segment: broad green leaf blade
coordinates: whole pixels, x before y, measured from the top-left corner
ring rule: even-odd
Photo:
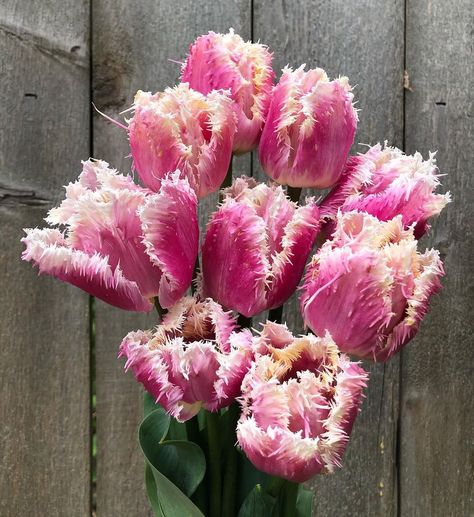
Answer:
[[[145,452],[157,445],[165,439],[169,429],[171,418],[162,407],[155,407],[157,408],[146,416],[139,427],[139,440],[143,450],[145,445]]]
[[[204,517],[200,510],[193,504],[191,500],[187,497],[170,481],[151,465],[149,466],[153,474],[157,491],[157,499],[159,503],[161,514],[156,514],[157,516],[170,517]]]
[[[203,480],[206,468],[206,462],[204,454],[198,445],[191,442],[175,440],[177,441],[165,441],[146,452],[147,459],[156,469],[173,483],[186,495],[190,497]]]
[[[164,517],[161,507],[159,503],[157,489],[153,472],[151,465],[146,461],[145,464],[145,482],[147,494],[154,514],[157,517]]]
[[[277,499],[266,493],[260,485],[256,485],[246,498],[241,506],[238,517],[255,517],[257,516],[274,517],[278,516],[278,510]]]
[[[143,411],[144,417],[148,416],[151,412],[159,408],[160,408],[160,406],[156,404],[154,399],[149,393],[145,391],[143,397]]]
[[[313,492],[304,488],[303,485],[300,485],[298,491],[296,506],[296,517],[311,517],[312,513],[313,500],[314,494]]]

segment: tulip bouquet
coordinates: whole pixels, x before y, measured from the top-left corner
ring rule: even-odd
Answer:
[[[116,123],[127,131],[137,182],[131,175],[121,175],[102,160],[86,160],[78,180],[67,185],[65,200],[46,217],[51,229],[26,229],[24,258],[45,273],[72,284],[123,310],[158,312],[156,328],[130,332],[120,345],[119,355],[145,389],[145,417],[139,429],[139,441],[146,459],[146,488],[156,516],[311,516],[312,494],[300,484],[320,473],[330,473],[339,467],[369,378],[357,360],[387,361],[415,335],[428,307],[431,296],[439,290],[443,267],[437,250],[419,251],[418,239],[429,229],[429,222],[449,201],[449,194],[434,193],[439,184],[434,157],[410,156],[386,144],[370,147],[365,154],[349,157],[358,119],[348,78],[329,80],[323,69],[286,68],[275,86],[271,52],[264,45],[246,42],[232,31],[226,34],[209,33],[196,39],[182,68],[182,83],[157,94],[137,92],[127,124]],[[244,176],[232,179],[232,155],[257,149],[261,165],[272,181],[263,184]],[[300,291],[301,310],[308,333],[295,336],[281,320],[282,306],[303,279]],[[200,245],[197,210],[200,199],[221,189],[220,202],[210,219]],[[299,200],[302,188],[331,190],[324,198]],[[250,318],[269,310],[266,323],[253,330]]]

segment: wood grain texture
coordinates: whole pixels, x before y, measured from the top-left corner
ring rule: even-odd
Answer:
[[[305,62],[309,68],[323,67],[331,78],[347,74],[352,85],[356,85],[355,94],[360,119],[356,142],[372,144],[386,139],[394,145],[402,146],[403,124],[403,59],[404,5],[401,0],[376,2],[366,0],[362,2],[328,1],[320,0],[297,2],[254,0],[254,38],[268,44],[274,52],[274,67],[277,71],[287,64],[294,68]],[[369,388],[344,459],[344,467],[332,476],[316,478],[312,485],[315,491],[315,514],[319,516],[397,515],[396,444],[399,365],[396,359],[387,365],[365,365],[371,375]],[[303,330],[297,299],[294,295],[284,308],[284,319],[295,332]],[[364,147],[354,145],[354,152],[364,152]]]
[[[181,68],[167,59],[182,60],[186,55],[188,46],[197,36],[210,30],[225,32],[232,26],[245,37],[250,38],[251,19],[250,0],[234,1],[206,1],[195,4],[185,0],[156,2],[151,0],[135,3],[126,1],[98,0],[93,3],[93,96],[98,108],[117,119],[119,112],[129,107],[137,90],[156,91],[177,84]],[[123,361],[116,361],[117,350],[123,336],[132,329],[150,327],[157,322],[154,315],[142,316],[122,312],[98,302],[96,313],[97,337],[96,357],[97,363],[97,512],[98,516],[132,516],[150,515],[149,505],[144,491],[143,462],[136,438],[141,415],[142,390],[130,374],[123,374]],[[126,134],[100,117],[94,117],[94,155],[107,160],[124,173],[130,172],[131,159],[125,158],[129,152]],[[200,205],[200,221],[202,228],[217,203],[217,196],[210,196]],[[235,160],[234,171],[250,173],[250,158],[246,156]]]
[[[88,1],[50,1],[34,5],[6,0],[0,8],[0,223],[2,242],[0,249],[0,332],[2,347],[2,359],[0,369],[0,455],[2,459],[2,472],[0,476],[0,515],[16,517],[20,515],[83,516],[90,513],[89,346],[89,296],[74,288],[47,277],[38,278],[31,265],[20,262],[22,228],[41,226],[47,210],[62,194],[62,186],[75,177],[80,169],[80,159],[87,155],[89,127]]]
[[[409,0],[407,7],[407,68],[412,90],[406,92],[406,147],[409,152],[420,151],[426,156],[429,152],[438,149],[437,159],[444,187],[452,192],[453,200],[435,224],[425,244],[439,249],[445,262],[446,276],[442,293],[435,299],[417,337],[403,352],[402,363],[400,502],[402,515],[418,516],[461,517],[474,515],[473,463],[474,421],[472,401],[474,397],[472,353],[473,349],[472,318],[474,310],[474,283],[472,272],[474,185],[472,171],[472,142],[474,134],[474,118],[472,31],[474,24],[474,5],[467,0],[450,3],[440,1]]]

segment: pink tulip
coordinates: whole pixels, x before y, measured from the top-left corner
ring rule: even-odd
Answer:
[[[440,278],[444,273],[438,250],[429,250],[422,254],[418,252],[412,228],[404,230],[401,215],[384,223],[365,213],[349,212],[337,215],[337,225],[331,241],[327,241],[313,258],[307,270],[301,300],[301,308],[305,322],[316,334],[321,335],[328,331],[343,352],[362,358],[384,361],[391,357],[413,338],[428,308],[430,297],[441,289]]]
[[[66,198],[60,206],[51,210],[47,219],[51,225],[65,225],[66,232],[53,228],[25,230],[27,235],[22,240],[27,246],[21,258],[38,266],[40,273],[47,273],[63,281],[68,282],[113,305],[123,309],[135,311],[148,311],[153,307],[152,298],[158,297],[162,307],[169,307],[183,295],[190,285],[198,249],[197,199],[186,179],[179,179],[179,172],[170,175],[162,181],[159,193],[153,193],[134,184],[131,177],[120,175],[105,162],[89,160],[83,163],[83,170],[78,180],[66,186]]]
[[[321,214],[333,221],[338,210],[345,212],[356,210],[366,212],[385,222],[400,213],[405,228],[415,224],[415,237],[420,238],[429,228],[427,222],[430,217],[438,215],[450,200],[450,194],[434,194],[439,184],[435,159],[432,153],[426,162],[418,152],[411,156],[407,156],[399,149],[387,146],[383,148],[378,144],[369,149],[365,154],[349,158],[339,182],[321,204]],[[334,229],[334,223],[329,222],[327,233]]]
[[[145,185],[153,191],[158,191],[162,180],[169,172],[178,169],[189,182],[199,198],[218,190],[226,175],[231,159],[235,125],[231,99],[222,92],[214,91],[205,96],[198,92],[191,90],[187,84],[180,84],[161,93],[152,94],[139,91],[135,97],[133,118],[129,121],[129,136],[133,165]]]
[[[269,99],[273,83],[274,73],[271,67],[272,57],[267,48],[262,45],[245,41],[231,29],[228,34],[218,34],[211,32],[198,38],[190,47],[190,51],[186,61],[183,66],[181,80],[189,83],[190,87],[206,95],[213,90],[229,90],[232,97],[237,118],[237,131],[234,142],[234,152],[241,153],[249,151],[257,146],[268,109]]]
[[[347,77],[343,77],[330,82],[325,72],[321,69],[313,69],[305,72],[303,65],[295,71],[286,67],[278,84],[274,89],[269,111],[259,146],[259,157],[263,168],[268,175],[278,183],[295,187],[303,187],[326,188],[336,183],[341,174],[354,138],[358,120],[357,113],[352,104],[353,96]]]
[[[226,307],[249,317],[282,304],[294,291],[302,275],[306,260],[310,252],[319,228],[319,210],[312,198],[307,200],[307,205],[299,207],[288,199],[281,186],[258,184],[250,178],[243,177],[235,180],[233,186],[224,191],[225,197],[223,203],[213,215],[208,225],[202,249],[202,290],[205,296],[210,296]]]
[[[346,356],[338,354],[338,349],[328,334],[322,338],[310,334],[296,339],[283,325],[268,322],[256,344],[263,354],[257,356],[242,384],[242,416],[237,428],[238,442],[252,463],[261,471],[298,483],[306,481],[319,472],[332,472],[340,462],[360,406],[368,374],[356,363],[352,363]]]
[[[199,301],[191,297],[181,299],[164,317],[162,323],[153,331],[141,331],[128,333],[121,344],[119,357],[123,356],[127,358],[126,369],[132,368],[136,378],[164,409],[179,421],[186,421],[198,413],[201,407],[211,411],[215,411],[232,403],[239,394],[241,382],[253,359],[252,336],[249,330],[237,331],[235,320],[216,303],[210,299]]]

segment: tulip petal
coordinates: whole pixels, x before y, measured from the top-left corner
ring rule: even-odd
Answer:
[[[23,260],[30,261],[38,266],[40,273],[46,273],[78,287],[110,304],[126,310],[145,312],[151,310],[152,305],[148,299],[144,298],[135,282],[127,280],[119,267],[112,269],[107,259],[97,254],[89,255],[81,251],[72,249],[68,247],[61,232],[55,229],[26,229],[26,237],[21,240],[27,246],[22,256]]]
[[[159,296],[161,305],[166,308],[174,304],[184,295],[192,280],[194,265],[198,252],[199,230],[197,216],[197,199],[187,180],[179,179],[179,170],[162,181],[160,192],[149,197],[139,210],[143,235],[143,241],[152,263],[159,267],[163,274],[160,281]]]
[[[269,278],[269,265],[267,257],[267,243],[265,223],[250,206],[238,203],[228,198],[214,215],[208,225],[202,249],[203,294],[217,300],[225,307],[231,308],[246,316],[250,316],[261,311],[265,306],[265,287]]]

